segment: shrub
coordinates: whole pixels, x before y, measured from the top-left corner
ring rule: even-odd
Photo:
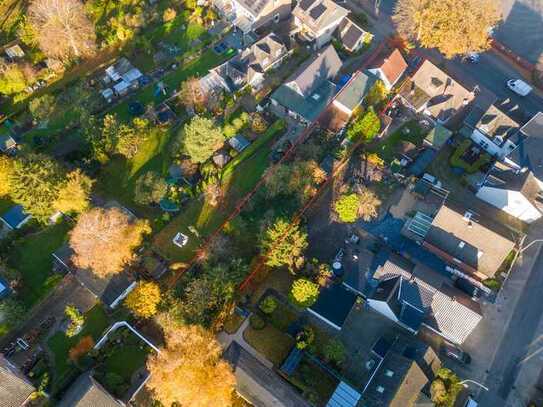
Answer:
[[[65,309],[65,315],[70,319],[70,323],[66,331],[66,336],[71,337],[75,336],[78,333],[85,321],[84,317],[75,306],[71,305],[67,305]]]
[[[251,119],[251,129],[256,133],[260,134],[266,131],[267,127],[267,123],[266,121],[260,113],[253,113]]]
[[[296,336],[296,347],[299,349],[304,349],[311,345],[314,342],[315,336],[314,330],[309,326],[305,326]]]
[[[323,350],[323,354],[325,359],[329,361],[333,362],[337,364],[341,364],[345,359],[345,348],[343,344],[340,340],[336,339],[331,339],[324,345]]]
[[[237,134],[237,130],[236,129],[233,125],[227,124],[226,124],[223,129],[224,136],[228,139],[233,137]]]
[[[316,302],[319,292],[319,288],[318,284],[314,283],[308,279],[303,278],[295,280],[291,288],[290,297],[294,304],[304,308],[308,307],[312,305]]]
[[[348,223],[352,223],[356,221],[358,216],[358,211],[360,203],[357,194],[353,193],[343,195],[336,201],[335,206],[335,210],[338,215],[339,219],[343,222]]]
[[[267,314],[272,314],[275,310],[277,307],[277,301],[273,296],[269,295],[263,300],[262,300],[259,306],[260,310],[264,313]]]
[[[95,343],[91,336],[85,336],[81,338],[77,344],[69,350],[69,359],[74,362],[77,362],[82,356],[86,354],[94,347]]]
[[[252,314],[250,318],[250,325],[253,329],[258,330],[260,330],[264,328],[266,324],[265,320],[259,316],[255,314]]]

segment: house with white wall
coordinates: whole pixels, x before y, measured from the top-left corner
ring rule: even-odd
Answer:
[[[292,5],[292,0],[214,0],[213,3],[215,8],[224,16],[231,21],[234,26],[245,34],[249,33],[268,24],[276,24],[290,16]]]

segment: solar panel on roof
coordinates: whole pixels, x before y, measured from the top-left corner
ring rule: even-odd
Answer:
[[[321,3],[322,4],[319,4],[313,8],[311,10],[309,13],[311,17],[315,20],[316,20],[326,11],[326,7]]]
[[[307,11],[309,7],[313,4],[315,0],[302,0],[300,3],[300,8],[305,11]]]

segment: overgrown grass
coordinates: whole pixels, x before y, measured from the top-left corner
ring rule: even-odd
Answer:
[[[22,273],[23,285],[20,292],[20,297],[28,309],[42,298],[62,279],[61,274],[52,274],[52,253],[60,247],[65,240],[70,227],[68,223],[64,222],[45,228],[43,231],[27,236],[16,242],[15,246],[8,259],[9,265]]]
[[[249,326],[246,329],[243,334],[244,339],[268,360],[273,363],[275,367],[279,367],[288,355],[295,343],[295,340],[271,325],[267,324],[262,330],[256,330]]]

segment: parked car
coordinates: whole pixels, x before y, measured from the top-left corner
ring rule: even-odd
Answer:
[[[464,351],[459,347],[451,343],[445,341],[441,347],[441,353],[445,356],[462,364],[466,365],[471,362],[471,357],[468,353]]]
[[[478,63],[480,59],[480,55],[477,53],[470,53],[465,56],[462,59],[463,62],[472,63]]]
[[[526,96],[532,91],[532,87],[521,79],[511,79],[506,82],[508,88],[512,90],[514,92],[521,96]]]

